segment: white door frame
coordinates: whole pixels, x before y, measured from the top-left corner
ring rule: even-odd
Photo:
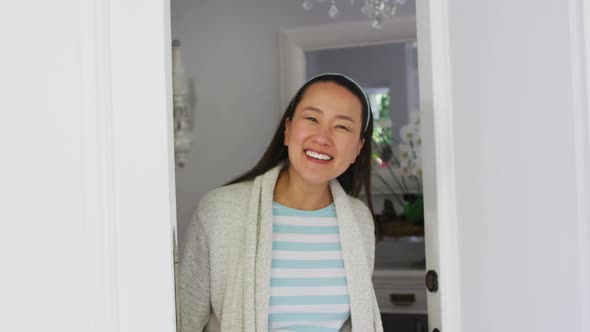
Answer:
[[[587,281],[590,276],[590,208],[588,204],[590,200],[590,0],[571,0],[568,1],[570,20],[570,35],[573,41],[571,45],[572,59],[571,64],[574,75],[572,79],[572,92],[574,103],[574,137],[576,156],[576,176],[578,180],[576,191],[577,204],[579,253],[580,279],[579,290],[581,294],[580,311],[588,313],[590,309],[590,286]],[[583,331],[588,331],[590,327],[590,316],[582,313],[580,324]]]
[[[282,30],[280,34],[280,73],[281,109],[285,108],[299,87],[305,83],[305,51],[381,44],[414,40],[418,39],[420,95],[420,103],[423,133],[425,217],[425,226],[427,270],[436,270],[439,276],[439,291],[435,293],[428,293],[428,312],[429,326],[431,330],[436,327],[444,331],[461,332],[460,290],[459,249],[456,245],[457,229],[455,214],[455,183],[451,102],[450,53],[447,25],[447,1],[423,1],[417,1],[417,17],[398,17],[385,23],[383,28],[379,30],[372,28],[368,22],[334,24]]]
[[[104,227],[116,241],[110,244],[111,260],[116,262],[106,275],[111,282],[112,299],[116,305],[113,316],[115,330],[172,331],[174,324],[173,263],[172,246],[175,226],[174,205],[174,173],[172,139],[169,0],[156,1],[149,5],[137,0],[121,2],[111,1],[104,22],[109,37],[105,41],[110,47],[105,66],[97,68],[111,73],[104,86],[112,91],[110,110],[100,136],[105,139],[107,166],[102,172],[113,187],[98,188],[96,192],[103,192],[111,223]],[[423,132],[427,269],[435,269],[439,275],[439,292],[428,295],[430,329],[437,327],[444,331],[462,332],[461,284],[456,211],[456,179],[454,162],[452,81],[451,72],[451,47],[449,37],[449,0],[417,0],[417,29],[413,19],[398,18],[380,30],[373,30],[368,23],[337,24],[280,31],[280,78],[282,107],[286,107],[290,97],[305,80],[304,51],[405,41],[418,37],[420,80],[420,103]],[[585,223],[589,213],[585,203],[590,195],[588,169],[590,162],[590,121],[588,113],[589,41],[590,7],[587,0],[570,0],[571,15],[578,15],[572,30],[580,45],[575,62],[582,70],[575,85],[581,89],[578,93],[576,138],[579,160],[577,164],[581,182],[578,194],[582,252],[581,272],[585,277],[589,272],[588,249],[589,228]],[[581,290],[586,294],[581,307],[586,310],[590,305],[589,287],[584,283]],[[136,306],[148,286],[153,301]],[[154,196],[146,195],[142,179],[150,178]],[[142,17],[133,15],[137,8],[142,8]]]
[[[443,331],[462,331],[461,290],[458,238],[458,234],[455,168],[454,164],[455,156],[453,148],[452,83],[450,61],[451,53],[448,26],[448,0],[417,0],[416,4],[418,39],[420,106],[423,141],[423,174],[425,205],[425,226],[427,269],[437,271],[439,278],[439,290],[435,293],[428,293],[429,328],[439,327]]]
[[[86,164],[84,186],[86,206],[88,290],[87,313],[88,331],[154,331],[172,332],[176,330],[174,267],[173,249],[175,242],[176,217],[172,112],[172,98],[170,4],[169,0],[145,2],[135,0],[117,1],[83,0],[80,14],[86,27],[83,31],[82,46],[84,62],[83,82],[84,102],[83,106],[85,135],[83,144]]]

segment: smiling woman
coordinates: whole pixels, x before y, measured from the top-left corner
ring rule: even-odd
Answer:
[[[382,331],[381,321],[371,279],[375,247],[374,224],[371,209],[355,197],[364,189],[370,201],[370,179],[371,145],[364,142],[372,136],[372,113],[365,94],[358,84],[348,77],[338,74],[323,74],[313,78],[301,87],[290,103],[265,154],[254,168],[226,185],[210,192],[202,199],[191,223],[181,262],[181,303],[183,331],[201,331],[207,325],[208,330],[239,331],[247,330],[266,331],[291,330],[337,331],[341,330]]]

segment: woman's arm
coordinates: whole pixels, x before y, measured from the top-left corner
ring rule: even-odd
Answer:
[[[180,268],[180,288],[181,332],[201,332],[207,324],[210,314],[210,277],[209,254],[207,238],[202,225],[197,215],[192,221],[188,228],[188,232],[186,242],[181,253]]]

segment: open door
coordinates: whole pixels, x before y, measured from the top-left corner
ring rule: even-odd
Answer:
[[[427,252],[427,269],[438,273],[438,290],[428,294],[430,330],[443,332],[554,331],[590,331],[590,213],[590,124],[588,78],[590,9],[587,1],[523,1],[499,2],[464,0],[417,0],[417,9],[422,121],[424,128],[424,167]]]
[[[0,211],[0,312],[0,331],[78,331],[95,332],[136,331],[175,332],[173,240],[175,226],[174,167],[173,163],[170,52],[170,5],[168,0],[142,1],[63,0],[52,2],[35,0],[0,4],[1,35],[6,47],[5,55],[0,58],[2,97],[0,101],[0,149],[6,162],[0,171],[0,196],[4,199]]]

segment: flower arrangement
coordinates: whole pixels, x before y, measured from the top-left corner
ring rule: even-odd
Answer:
[[[423,224],[424,218],[422,187],[422,168],[420,122],[419,112],[409,112],[409,122],[400,129],[399,139],[393,134],[392,123],[389,117],[389,94],[380,94],[379,114],[375,114],[374,130],[372,142],[374,147],[373,160],[373,174],[388,191],[391,197],[398,204],[394,204],[392,200],[386,198],[382,215],[391,219],[402,219],[413,224]],[[401,212],[396,211],[395,205],[401,207]]]

